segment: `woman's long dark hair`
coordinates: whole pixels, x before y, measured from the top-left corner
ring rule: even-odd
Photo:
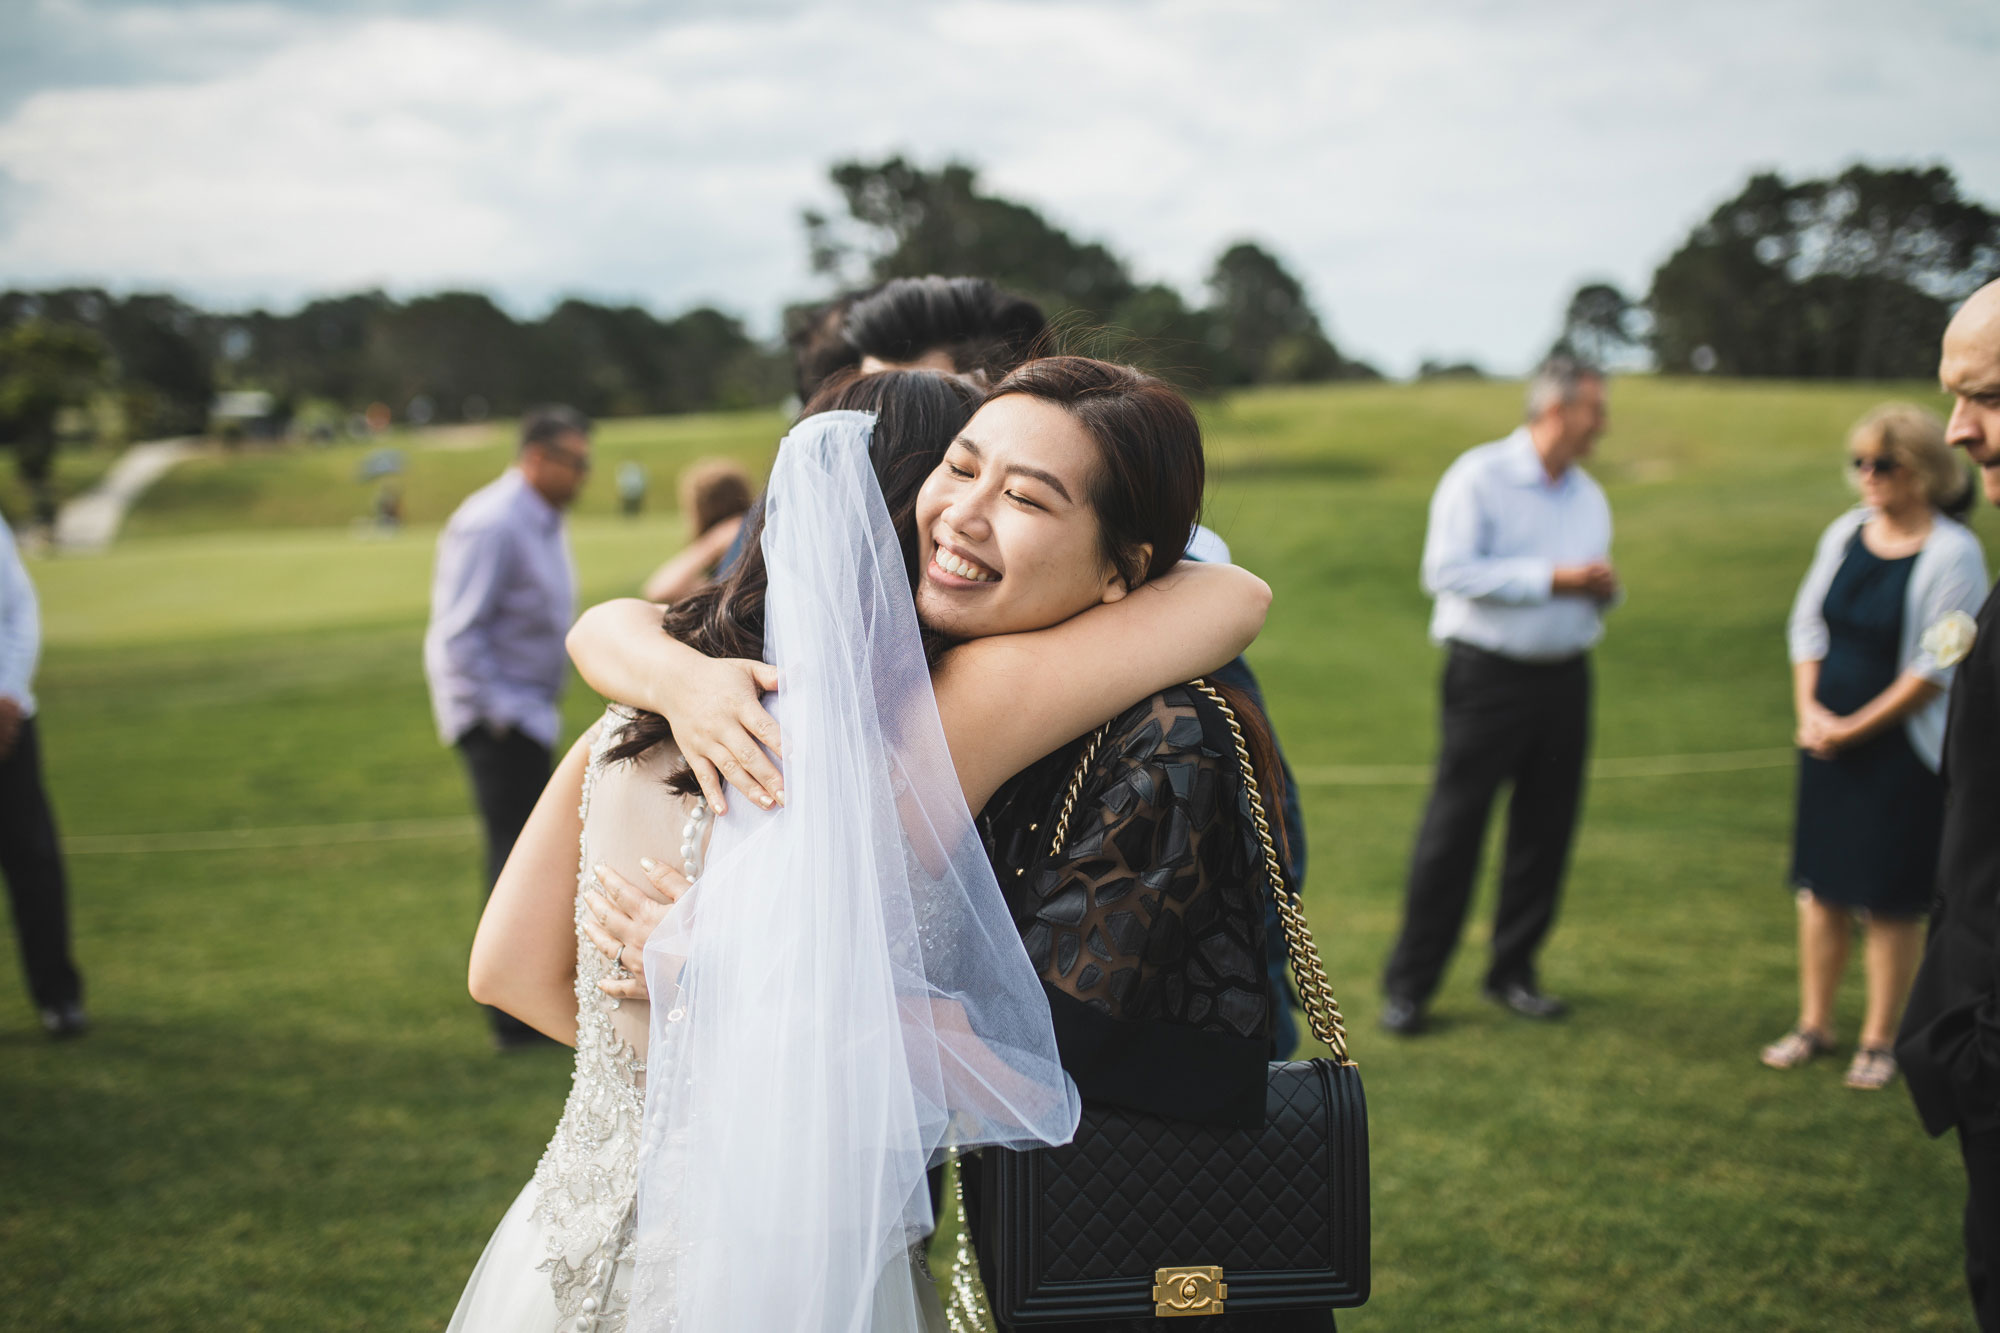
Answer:
[[[1199,517],[1205,484],[1205,457],[1198,420],[1186,399],[1164,381],[1133,368],[1090,358],[1061,356],[1041,358],[1024,363],[994,386],[987,400],[1011,394],[1024,394],[1064,409],[1098,445],[1099,463],[1089,484],[1089,499],[1099,521],[1102,555],[1131,589],[1165,573],[1182,559]],[[1268,720],[1248,693],[1211,679],[1237,717],[1284,860],[1289,861],[1288,843],[1279,814],[1285,798],[1284,772]]]
[[[958,377],[923,371],[895,371],[866,375],[849,369],[828,380],[802,410],[799,421],[826,411],[855,410],[877,414],[870,453],[914,586],[918,571],[915,504],[918,491],[979,404],[980,391]],[[668,635],[710,657],[759,659],[763,654],[765,597],[768,575],[761,547],[762,508],[746,530],[742,557],[729,573],[666,609],[661,626]],[[619,742],[606,753],[609,761],[636,758],[671,737],[671,726],[657,714],[640,711],[626,726]],[[699,789],[685,767],[668,781],[671,788],[688,793]],[[925,648],[933,663],[949,642],[926,633]]]

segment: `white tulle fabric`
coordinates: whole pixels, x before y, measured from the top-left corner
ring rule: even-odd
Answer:
[[[639,1179],[637,1257],[631,1327],[641,1333],[900,1333],[925,1327],[908,1252],[932,1227],[924,1171],[951,1147],[1067,1142],[1081,1105],[1058,1060],[1046,998],[1015,931],[964,802],[939,722],[902,556],[868,458],[872,415],[828,412],[804,420],[784,439],[768,486],[762,547],[769,571],[764,655],[778,668],[786,806],[766,814],[739,796],[713,828],[704,873],[649,940],[644,961],[654,997]]]

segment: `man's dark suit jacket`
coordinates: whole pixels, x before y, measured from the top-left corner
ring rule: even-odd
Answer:
[[[1944,753],[1947,806],[1940,856],[1938,890],[1925,954],[1899,1034],[1895,1052],[1927,1132],[1938,1136],[1955,1125],[1975,1134],[2000,1129],[2000,587],[1994,588],[1977,617],[1978,633],[1968,657],[1959,665],[1951,695]]]

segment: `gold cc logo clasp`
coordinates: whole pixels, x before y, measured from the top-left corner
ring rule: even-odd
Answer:
[[[1152,1295],[1156,1305],[1156,1317],[1179,1317],[1212,1315],[1223,1313],[1227,1289],[1221,1266],[1188,1266],[1184,1267],[1162,1267],[1156,1270]]]

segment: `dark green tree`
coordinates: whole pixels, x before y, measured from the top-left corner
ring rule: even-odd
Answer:
[[[1638,348],[1643,342],[1644,310],[1614,285],[1600,281],[1580,285],[1565,309],[1562,331],[1550,351],[1578,357],[1601,367]]]
[[[420,397],[428,402],[437,419],[454,418],[469,399],[484,398],[494,410],[519,410],[540,370],[533,335],[484,295],[476,292],[445,292],[382,308],[373,320],[366,347],[367,388],[400,415]]]
[[[169,295],[141,294],[118,299],[100,289],[72,288],[37,293],[12,291],[0,295],[0,329],[36,319],[93,332],[109,352],[129,435],[139,438],[197,433],[205,428],[215,386],[212,320],[196,308]]]
[[[804,215],[814,270],[846,280],[883,281],[897,277],[931,274],[976,274],[1040,302],[1052,316],[1074,311],[1102,324],[1136,288],[1124,263],[1102,244],[1078,241],[1029,206],[980,192],[976,169],[956,161],[930,172],[896,156],[877,163],[846,161],[833,166],[829,177],[844,199],[852,226],[842,227],[817,212]]]
[[[564,302],[535,328],[551,375],[539,396],[567,400],[595,415],[679,412],[776,402],[786,391],[784,359],[758,344],[733,317],[703,306],[664,322],[638,307],[608,307],[572,298]]]
[[[1299,284],[1273,256],[1253,245],[1236,245],[1219,259],[1211,280],[1216,304],[1197,310],[1169,285],[1136,283],[1125,261],[1102,244],[1080,241],[1027,205],[981,192],[975,168],[955,161],[932,172],[897,156],[878,162],[842,161],[829,173],[846,206],[846,218],[805,213],[809,257],[815,271],[845,283],[873,284],[898,277],[937,274],[976,274],[1040,303],[1071,350],[1132,361],[1192,387],[1323,379],[1374,372],[1342,358],[1326,337]],[[814,313],[802,306],[787,314],[793,323]]]
[[[1239,384],[1319,381],[1341,376],[1344,360],[1324,333],[1300,283],[1274,255],[1247,240],[1230,246],[1217,260],[1207,282],[1213,300],[1209,308],[1210,336],[1223,361],[1226,382]]]
[[[63,408],[83,405],[103,383],[110,359],[101,339],[87,330],[37,318],[20,323],[0,332],[0,441],[14,450],[17,470],[33,496],[37,522],[54,523],[55,505],[49,482],[57,444],[57,418]]]
[[[390,391],[371,382],[369,347],[371,336],[395,304],[377,289],[352,295],[315,300],[289,316],[253,310],[234,319],[248,337],[248,348],[231,369],[232,384],[266,388],[288,399],[320,399],[359,409]]]
[[[1923,378],[1935,373],[1938,340],[1954,303],[2000,272],[2000,215],[1962,196],[1949,169],[1879,169],[1857,165],[1831,179],[1789,183],[1773,173],[1754,176],[1737,196],[1720,206],[1655,273],[1647,303],[1654,323],[1653,344],[1661,368],[1678,373],[1704,365],[1724,374],[1821,378]]]

